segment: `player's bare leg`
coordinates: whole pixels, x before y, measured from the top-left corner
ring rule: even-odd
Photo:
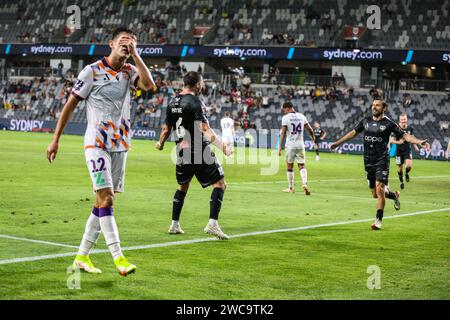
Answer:
[[[293,167],[293,163],[290,163],[286,162],[287,168],[287,174],[288,184],[288,188],[283,190],[283,192],[289,193],[293,193],[295,192],[294,183],[294,176]]]
[[[300,163],[298,165],[302,181],[302,187],[305,193],[305,195],[310,195],[311,193],[307,185],[307,171],[305,165],[306,164]]]
[[[114,195],[112,188],[104,188],[106,189],[101,189],[96,192],[96,200],[99,206],[99,218],[101,230],[103,234],[117,269],[120,275],[125,276],[136,271],[136,266],[129,263],[123,255],[120,244],[118,229],[115,221],[113,205]]]
[[[375,221],[370,227],[374,230],[380,230],[381,228],[382,220],[384,211],[385,203],[385,184],[379,181],[376,181],[376,185],[375,189],[372,189],[372,193],[377,200],[376,208],[377,208],[376,220]],[[373,190],[375,190],[375,195],[373,194]]]
[[[190,183],[186,183],[186,184],[179,185],[178,189],[177,190],[174,195],[173,201],[172,218],[172,222],[170,227],[169,228],[168,233],[171,234],[184,234],[184,232],[181,228],[179,221],[182,209],[184,202],[184,200],[189,189]]]
[[[220,227],[218,223],[218,217],[220,212],[224,194],[227,186],[224,177],[212,185],[213,189],[211,194],[210,203],[210,216],[209,221],[204,230],[205,233],[212,235],[216,237],[221,240],[227,240],[230,238],[225,234],[224,234]]]

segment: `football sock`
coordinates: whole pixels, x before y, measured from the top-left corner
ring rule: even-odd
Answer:
[[[409,175],[409,173],[411,170],[410,166],[409,168],[408,166],[406,169],[406,175]]]
[[[403,172],[401,171],[402,172],[398,172],[398,176],[401,183],[403,183]]]
[[[217,226],[218,224],[218,220],[216,219],[209,219],[209,220],[208,224],[212,226]]]
[[[376,218],[380,220],[381,221],[383,217],[383,209],[377,209],[377,211]]]
[[[222,203],[224,194],[224,190],[220,188],[214,188],[211,194],[210,203],[210,219],[213,219],[218,220],[218,218]]]
[[[315,151],[317,156],[318,154],[319,156],[319,150],[318,149]]]
[[[293,189],[294,185],[294,174],[293,169],[288,169],[287,172],[288,184],[290,189]]]
[[[386,190],[385,192],[386,198],[394,200],[396,199],[396,195],[395,193],[390,191],[391,190]]]
[[[108,207],[104,208],[99,208],[99,217],[101,229],[105,239],[108,247],[114,260],[118,258],[123,255],[121,250],[119,237],[118,230],[115,220],[114,215],[114,211],[112,207]]]
[[[302,183],[303,185],[307,185],[307,172],[306,168],[304,168],[300,170],[300,174],[302,179]]]
[[[88,255],[91,249],[95,244],[100,234],[99,210],[97,207],[93,207],[93,209],[88,219],[85,227],[85,231],[81,242],[79,248],[78,255]]]
[[[180,216],[184,202],[185,196],[186,198],[186,193],[180,190],[177,190],[174,195],[173,202],[172,216],[172,220],[180,221],[179,220]]]

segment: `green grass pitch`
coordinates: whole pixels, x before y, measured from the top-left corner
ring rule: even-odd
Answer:
[[[312,195],[307,198],[301,191],[298,169],[295,178],[298,193],[288,195],[280,191],[287,187],[284,159],[270,154],[264,158],[279,161],[279,171],[274,175],[261,175],[261,168],[269,166],[261,163],[223,164],[228,185],[220,217],[221,228],[229,235],[328,224],[332,225],[300,230],[244,236],[224,241],[209,241],[125,251],[127,258],[138,267],[136,274],[121,278],[116,271],[109,253],[92,254],[93,263],[104,271],[101,275],[81,274],[80,289],[67,289],[67,267],[71,265],[73,256],[51,258],[56,254],[73,253],[78,249],[5,237],[10,236],[75,246],[79,244],[93,201],[91,184],[83,155],[82,136],[62,136],[57,160],[51,165],[46,161],[45,150],[52,136],[46,134],[2,131],[0,135],[1,150],[0,161],[0,299],[450,299],[450,167],[450,163],[414,160],[411,178],[401,196],[401,210],[395,213],[391,201],[387,202],[385,217],[425,211],[429,213],[384,220],[383,230],[376,232],[370,230],[370,221],[342,224],[332,224],[375,218],[375,205],[365,180],[361,156],[321,154],[321,161],[314,161],[314,153],[307,153],[308,177]],[[202,231],[208,219],[210,189],[203,190],[194,179],[180,219],[185,235],[168,235],[173,194],[176,188],[175,169],[170,159],[170,143],[162,153],[154,149],[154,141],[135,140],[128,157],[125,193],[117,196],[115,202],[115,214],[123,247],[128,247],[211,238]],[[379,266],[381,289],[368,290],[368,266]],[[390,180],[392,189],[398,189],[398,180],[392,159]],[[104,240],[101,236],[96,249],[105,249]],[[26,258],[44,256],[49,258],[32,261]],[[14,259],[25,258],[21,263]]]

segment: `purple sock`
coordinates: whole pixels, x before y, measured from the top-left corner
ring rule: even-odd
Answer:
[[[107,207],[105,208],[99,208],[99,218],[101,218],[107,216],[113,216],[114,214],[114,209],[111,207]]]

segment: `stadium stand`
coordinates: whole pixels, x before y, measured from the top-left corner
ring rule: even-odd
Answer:
[[[125,24],[137,31],[139,42],[149,44],[168,44],[195,43],[192,33],[194,26],[211,26],[210,36],[203,39],[203,43],[222,44],[324,46],[342,46],[342,31],[345,26],[362,26],[366,18],[365,8],[374,1],[368,0],[361,1],[351,0],[334,1],[322,0],[289,0],[287,8],[279,8],[279,1],[273,0],[224,1],[218,0],[192,0],[148,1],[144,3],[136,1],[114,2],[103,0],[85,0],[81,2],[82,18],[88,20],[82,24],[82,30],[65,37],[63,30],[64,19],[55,19],[54,15],[64,16],[65,0],[55,0],[40,2],[29,0],[3,0],[0,5],[0,43],[33,42],[106,43],[109,32],[115,27]],[[450,44],[450,28],[448,24],[449,0],[420,0],[402,1],[388,0],[381,5],[383,12],[388,12],[382,16],[382,29],[371,32],[363,46],[373,48],[447,49]]]

